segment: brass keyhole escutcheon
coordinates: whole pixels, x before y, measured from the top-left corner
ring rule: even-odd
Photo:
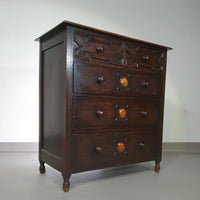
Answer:
[[[123,87],[127,87],[128,85],[128,79],[124,77],[123,76],[120,80],[120,82]]]
[[[122,108],[120,109],[119,109],[118,113],[119,111],[119,114],[120,118],[125,118],[126,116],[126,109]]]
[[[121,142],[117,144],[117,148],[118,152],[124,152],[125,148],[125,144],[122,142]]]

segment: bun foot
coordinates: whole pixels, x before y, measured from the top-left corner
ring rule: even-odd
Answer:
[[[39,170],[41,174],[44,174],[45,173],[45,169],[44,162],[40,161],[40,165]]]
[[[160,161],[155,161],[155,172],[158,173],[160,172]]]
[[[65,182],[64,180],[63,186],[63,190],[64,192],[68,192],[70,187],[70,184],[68,180],[66,180]]]

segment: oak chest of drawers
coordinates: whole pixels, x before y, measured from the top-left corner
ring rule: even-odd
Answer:
[[[63,187],[64,191],[69,191],[69,181],[71,174],[84,171],[129,164],[148,161],[155,161],[155,171],[159,173],[161,157],[163,117],[166,63],[167,51],[170,48],[103,31],[66,21],[65,21],[36,40],[40,41],[40,137],[39,150],[40,172],[44,174],[45,170],[44,163],[48,164],[61,172],[64,179]]]

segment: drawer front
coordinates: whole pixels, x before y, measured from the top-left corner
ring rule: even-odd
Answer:
[[[124,69],[116,68],[110,68],[102,67],[95,65],[88,64],[82,63],[74,63],[74,93],[97,94],[120,95],[131,96],[135,95],[158,96],[160,95],[162,86],[162,82],[161,81],[162,77],[160,73],[146,73],[123,68]]]
[[[164,52],[159,49],[154,49],[150,47],[143,47],[138,45],[134,43],[129,43],[127,48],[128,48],[129,57],[127,59],[127,64],[129,67],[133,67],[143,69],[157,71],[163,71],[163,68],[165,64],[165,52]]]
[[[160,102],[157,100],[133,99],[120,99],[109,97],[110,98],[102,97],[93,97],[84,96],[80,97],[73,97],[73,130],[84,129],[107,129],[112,128],[117,129],[121,128],[125,129],[142,128],[150,128],[155,127],[159,124]]]
[[[72,134],[72,171],[77,172],[89,170],[115,166],[123,164],[131,164],[129,163],[148,161],[156,159],[158,151],[158,137],[156,133],[150,132],[117,132],[113,133],[96,133],[90,134],[92,133]]]
[[[123,58],[122,41],[113,38],[107,37],[104,35],[99,34],[95,34],[90,32],[79,30],[75,30],[74,33],[74,57],[77,58],[87,60],[93,60],[101,62],[104,62],[117,65],[122,65],[123,63]]]

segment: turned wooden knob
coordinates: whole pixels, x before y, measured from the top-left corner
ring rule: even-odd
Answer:
[[[141,83],[144,88],[148,87],[150,83],[147,81],[142,81],[142,83]]]
[[[145,62],[147,62],[149,60],[149,56],[145,56],[141,58],[143,59],[142,60]]]
[[[102,83],[105,81],[105,77],[103,76],[101,76],[97,78],[97,83],[101,84]]]
[[[119,111],[119,114],[120,118],[125,118],[126,116],[126,109],[122,108],[120,109],[119,109],[118,113]]]
[[[141,117],[147,117],[148,112],[146,111],[141,111],[140,115],[141,113]]]
[[[123,87],[127,87],[128,85],[128,79],[124,77],[120,79],[120,82]]]
[[[124,152],[125,148],[125,144],[122,142],[121,142],[117,144],[117,150],[120,152]]]
[[[119,91],[120,91],[120,87],[117,87],[116,90]]]
[[[100,146],[98,146],[94,149],[97,150],[95,151],[99,153],[103,151],[101,150],[104,149]]]
[[[144,149],[144,145],[145,146],[143,142],[139,142],[139,147],[140,149]]]
[[[104,112],[102,111],[97,110],[99,111],[96,112],[96,116],[99,117],[103,116]]]
[[[101,47],[97,47],[96,49],[97,53],[100,53],[104,51],[104,49],[101,45]]]
[[[139,68],[139,64],[136,62],[135,61],[134,66],[137,68]]]

